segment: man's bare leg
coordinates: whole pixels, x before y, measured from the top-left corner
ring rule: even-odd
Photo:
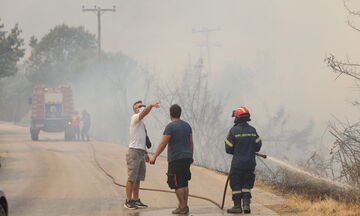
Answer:
[[[184,198],[183,196],[185,206],[188,206],[188,199],[189,193],[189,189],[190,188],[186,187],[184,189]]]
[[[131,200],[133,191],[134,183],[135,182],[127,181],[126,186],[126,198],[127,200]]]
[[[138,200],[139,198],[139,193],[140,181],[136,181],[136,183],[135,181],[132,189],[132,194],[133,200]]]
[[[176,189],[175,192],[177,196],[179,203],[179,207],[182,209],[186,207],[187,207],[187,203],[186,205],[184,198],[186,193],[186,188],[178,188],[180,189]]]

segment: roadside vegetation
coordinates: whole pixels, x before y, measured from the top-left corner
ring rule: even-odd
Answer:
[[[257,179],[256,186],[271,191],[280,195],[287,199],[286,203],[282,205],[268,206],[282,215],[320,215],[355,216],[360,215],[360,121],[355,119],[351,122],[342,120],[335,117],[329,124],[329,133],[333,136],[334,140],[328,153],[325,158],[319,155],[314,152],[310,158],[301,162],[298,167],[313,174],[320,178],[314,178],[297,173],[283,167],[279,167],[273,171],[269,172],[260,169],[258,174],[262,180]],[[352,62],[349,60],[342,61],[331,54],[325,58],[325,62],[328,66],[337,76],[337,78],[345,76],[354,80],[358,89],[360,86],[360,64]],[[347,24],[356,31],[360,33],[360,28],[356,25],[354,19],[360,18],[360,13],[356,10],[351,9],[347,1],[344,1],[344,5],[349,14]],[[351,104],[357,108],[360,104],[358,99],[354,99]]]
[[[352,139],[351,141],[342,139],[338,140],[347,134],[348,130],[342,131],[337,131],[338,135],[335,140],[326,160],[315,153],[307,160],[303,161],[296,166],[300,170],[294,170],[281,166],[274,168],[258,166],[257,175],[258,178],[255,186],[282,196],[288,201],[281,205],[267,206],[276,211],[281,215],[324,215],[355,216],[360,215],[360,188],[357,170],[359,166],[358,160],[360,153],[357,149],[360,145]],[[358,140],[360,136],[354,136]],[[341,155],[342,160],[338,159]]]
[[[345,191],[338,191],[336,196],[325,193],[317,189],[315,185],[308,184],[308,188],[294,188],[284,184],[271,182],[269,181],[257,180],[254,186],[265,190],[270,191],[285,198],[287,203],[276,205],[266,206],[283,216],[297,215],[302,216],[311,216],[315,215],[330,216],[356,216],[360,215],[360,194],[359,190],[353,192]]]

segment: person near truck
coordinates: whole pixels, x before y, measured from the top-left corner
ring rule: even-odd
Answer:
[[[162,140],[153,156],[150,161],[150,164],[154,164],[157,158],[168,145],[168,149],[167,155],[168,163],[167,182],[170,188],[175,190],[176,195],[179,203],[177,208],[171,212],[174,214],[189,214],[188,200],[189,190],[188,186],[188,182],[191,178],[190,166],[193,162],[193,146],[192,129],[190,125],[186,122],[180,119],[181,113],[181,106],[175,104],[170,107],[170,115],[171,121],[166,127],[164,131]]]
[[[149,157],[146,150],[146,135],[145,126],[142,120],[149,114],[153,107],[159,107],[160,102],[156,102],[149,104],[151,105],[145,106],[142,101],[138,101],[133,104],[133,114],[130,121],[129,139],[129,147],[128,151],[126,155],[126,161],[128,169],[128,177],[125,190],[126,194],[126,199],[124,205],[125,208],[130,209],[147,208],[148,206],[140,201],[139,194],[140,181],[145,181],[146,167],[145,162],[149,162]]]
[[[82,141],[90,141],[89,135],[89,131],[91,124],[91,117],[89,113],[84,109],[82,112],[82,116],[81,119],[82,123],[81,134]]]
[[[78,112],[76,111],[72,114],[71,119],[71,125],[73,129],[74,133],[74,139],[75,141],[79,141],[80,139],[80,116]]]
[[[230,186],[232,190],[232,199],[234,203],[233,207],[227,210],[228,213],[251,213],[250,205],[251,195],[251,190],[254,186],[255,176],[254,172],[256,164],[255,157],[255,153],[259,151],[262,145],[261,140],[257,133],[255,128],[248,124],[250,120],[250,114],[247,108],[242,106],[233,111],[233,118],[235,116],[234,125],[230,130],[225,141],[226,153],[233,155],[229,176],[230,180]]]

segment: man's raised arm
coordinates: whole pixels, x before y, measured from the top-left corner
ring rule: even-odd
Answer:
[[[141,112],[139,116],[139,120],[142,120],[146,115],[150,113],[150,112],[153,107],[157,107],[158,108],[160,103],[159,100],[158,102],[154,102],[145,107],[145,109]]]

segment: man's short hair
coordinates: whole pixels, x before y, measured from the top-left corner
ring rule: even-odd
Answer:
[[[180,118],[182,109],[181,108],[178,104],[173,104],[170,108],[170,116],[174,118]]]
[[[138,101],[136,101],[133,105],[133,109],[135,109],[135,106],[140,103],[142,103],[142,101],[140,100]]]

